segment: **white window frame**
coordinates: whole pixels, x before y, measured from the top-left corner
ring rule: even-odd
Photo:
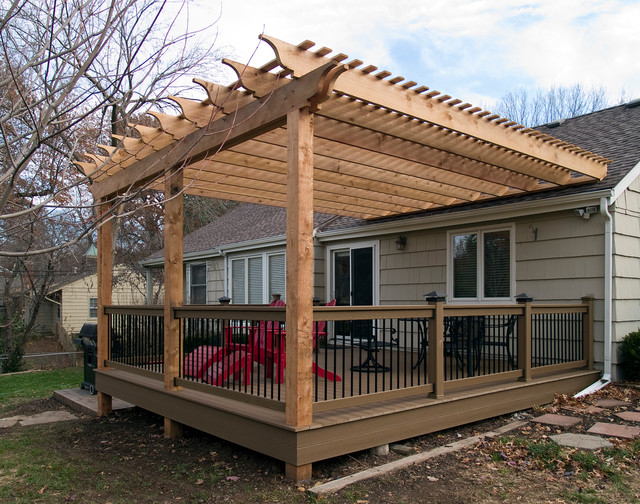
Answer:
[[[379,249],[380,251],[379,241],[375,241],[355,242],[342,243],[338,245],[334,245],[326,247],[326,293],[325,298],[328,301],[334,298],[335,291],[334,280],[334,262],[333,257],[336,252],[345,251],[351,252],[352,249],[372,247],[373,289],[373,306],[380,305],[380,270]]]
[[[188,277],[188,298],[187,303],[190,304],[192,303],[192,289],[194,285],[193,280],[192,269],[193,267],[204,266],[205,270],[205,284],[195,284],[195,286],[200,286],[204,285],[205,289],[205,305],[208,301],[207,296],[208,284],[208,264],[205,262],[198,262],[196,263],[188,263],[187,271]]]
[[[453,230],[447,231],[447,248],[446,252],[447,256],[447,301],[453,304],[458,303],[465,303],[472,304],[476,303],[501,302],[515,302],[516,277],[516,252],[515,234],[516,228],[515,223],[493,226],[486,226]],[[510,295],[507,297],[493,297],[489,298],[484,296],[484,241],[483,237],[485,233],[495,232],[508,231],[509,235],[510,256],[509,260],[510,268]],[[454,298],[453,241],[455,236],[470,234],[478,234],[477,267],[477,276],[476,280],[477,292],[477,297]]]
[[[90,297],[89,300],[89,313],[88,318],[93,319],[97,319],[98,315],[98,298],[96,297]],[[92,300],[95,300],[95,307],[92,306]],[[95,310],[95,315],[92,315],[92,310]]]
[[[275,251],[247,254],[229,255],[227,258],[227,276],[226,280],[227,290],[232,301],[231,302],[237,304],[246,304],[248,298],[249,286],[249,260],[255,258],[261,258],[262,262],[262,304],[267,304],[271,301],[270,297],[272,293],[268,293],[269,287],[269,257],[280,255],[284,256],[285,266],[284,264],[285,277],[284,281],[285,287],[285,292],[281,292],[282,300],[286,302],[286,254],[285,250],[275,250]],[[245,274],[244,283],[244,299],[240,301],[234,298],[233,287],[233,264],[237,261],[244,261]]]

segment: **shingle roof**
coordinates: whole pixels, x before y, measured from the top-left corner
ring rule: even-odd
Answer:
[[[597,153],[613,160],[608,166],[607,175],[602,181],[582,187],[582,190],[597,190],[615,187],[620,180],[640,161],[640,105],[634,101],[628,104],[621,105],[569,119],[559,122],[555,122],[536,128],[540,131]]]
[[[622,179],[640,160],[640,106],[631,106],[634,102],[537,127],[539,131],[589,150],[613,160],[608,167],[607,176],[600,182],[553,189],[467,204],[442,209],[380,219],[372,222],[388,221],[403,221],[419,216],[452,213],[465,209],[506,205],[515,201],[546,200],[570,194],[587,193],[615,187]],[[286,210],[282,208],[251,204],[242,204],[215,221],[184,237],[184,254],[211,250],[224,245],[271,237],[284,236],[286,232]],[[341,229],[364,226],[371,222],[356,218],[316,213],[314,225],[322,230]],[[162,250],[148,258],[154,259],[162,256]]]
[[[285,237],[286,233],[286,209],[282,208],[248,203],[244,203],[234,208],[216,220],[184,237],[183,253],[186,254],[212,250],[226,245],[280,236]],[[314,227],[322,229],[336,221],[344,221],[359,220],[319,213],[315,213],[314,218]],[[162,257],[164,251],[160,250],[149,257],[150,260]]]

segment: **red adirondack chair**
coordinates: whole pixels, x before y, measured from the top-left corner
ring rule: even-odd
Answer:
[[[286,366],[286,357],[285,344],[286,330],[277,326],[277,322],[267,321],[261,321],[254,334],[252,351],[254,360],[266,367],[266,376],[271,379],[275,370],[275,381],[280,384],[284,382],[284,370]],[[312,372],[322,378],[326,378],[329,381],[341,381],[341,378],[337,375],[320,367],[314,362],[312,365]],[[326,336],[326,321],[321,321],[313,326],[313,346],[316,347],[318,336]],[[272,306],[285,306],[281,300],[277,300],[272,303]],[[326,304],[326,306],[333,306],[337,303],[335,299]],[[278,301],[283,304],[275,305]]]

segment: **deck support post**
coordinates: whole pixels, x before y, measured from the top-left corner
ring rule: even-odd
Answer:
[[[165,282],[164,307],[164,389],[169,390],[178,390],[182,387],[175,385],[175,380],[179,378],[180,366],[180,321],[174,317],[174,308],[183,305],[183,178],[183,171],[179,168],[174,168],[167,176],[165,182],[164,223],[164,278]],[[165,418],[165,437],[176,437],[180,435],[182,430],[181,425],[169,418]]]
[[[426,301],[435,307],[433,314],[433,318],[428,320],[428,337],[427,368],[428,380],[433,386],[432,396],[435,398],[440,398],[444,396],[444,309],[445,295],[435,292],[426,295]]]
[[[310,480],[312,476],[312,464],[305,464],[300,466],[296,466],[289,463],[285,463],[285,477],[290,480],[296,482]]]
[[[586,296],[581,298],[583,304],[587,305],[587,312],[583,319],[583,348],[584,358],[587,362],[588,369],[595,369],[594,362],[594,296]]]
[[[532,382],[532,298],[525,294],[521,294],[516,297],[517,302],[522,305],[523,310],[518,321],[518,367],[522,372],[521,381],[528,382]]]
[[[105,361],[110,360],[110,326],[109,317],[105,312],[105,306],[112,305],[112,268],[113,228],[110,214],[114,205],[103,198],[99,208],[101,222],[97,232],[97,257],[98,296],[97,305],[98,314],[97,321],[97,369],[102,370],[106,369]],[[112,397],[98,390],[97,399],[98,416],[108,416],[112,411]]]
[[[307,107],[289,112],[287,116],[288,144],[287,200],[286,285],[286,321],[287,333],[286,344],[285,415],[287,424],[296,427],[311,425],[312,419],[312,374],[313,340],[312,333],[313,309],[313,113]],[[296,471],[303,471],[307,466],[303,465]],[[311,465],[305,471],[310,471]]]

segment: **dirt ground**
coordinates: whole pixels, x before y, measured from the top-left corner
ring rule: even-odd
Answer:
[[[281,462],[187,428],[182,440],[163,439],[162,418],[135,407],[101,419],[82,417],[75,421],[30,427],[11,427],[0,432],[0,439],[17,439],[21,436],[36,435],[41,448],[72,465],[73,485],[58,491],[50,501],[43,498],[54,486],[41,489],[42,502],[235,503],[297,502],[358,503],[483,503],[640,502],[640,442],[615,441],[615,450],[599,452],[588,462],[575,451],[535,454],[532,447],[548,447],[548,436],[556,432],[552,428],[531,423],[499,439],[485,439],[473,447],[350,486],[333,495],[318,498],[304,491],[313,486],[403,457],[393,452],[384,457],[362,452],[314,463],[312,481],[296,484],[285,480]],[[580,402],[559,396],[553,405],[408,440],[402,443],[420,452],[496,428],[516,419],[528,419],[546,412],[563,412],[583,417],[583,422],[563,432],[584,432],[596,421],[612,421],[614,410],[587,414]],[[600,396],[631,401],[630,411],[640,407],[640,391],[634,387],[610,386]],[[5,416],[32,414],[47,410],[67,408],[51,399],[30,402]],[[16,502],[30,491],[28,484],[5,474],[2,483],[15,486]],[[567,407],[577,407],[579,412],[567,411]]]

